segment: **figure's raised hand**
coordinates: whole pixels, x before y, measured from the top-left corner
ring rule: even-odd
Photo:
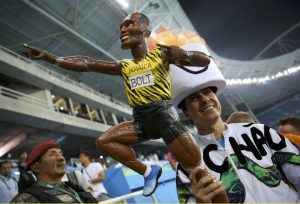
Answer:
[[[155,44],[159,47],[165,50],[166,55],[169,60],[172,61],[183,60],[187,58],[188,56],[187,51],[177,46],[171,45],[170,46],[159,44]]]
[[[186,66],[195,66],[204,67],[209,65],[210,61],[210,59],[205,53],[197,51],[189,51],[185,50],[180,47],[172,45],[170,46],[159,44],[155,44],[159,47],[164,50],[165,50],[166,56],[169,61],[169,62],[174,63],[174,62],[181,65]]]
[[[23,43],[23,46],[27,48],[29,52],[28,53],[29,57],[32,59],[43,59],[47,56],[47,52],[39,48],[34,47],[30,46],[27,44]]]

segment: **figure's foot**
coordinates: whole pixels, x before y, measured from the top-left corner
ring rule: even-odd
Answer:
[[[152,195],[155,191],[156,190],[159,178],[160,177],[162,172],[162,168],[156,165],[151,165],[151,169],[150,173],[147,177],[143,178],[145,179],[143,193],[144,196],[148,196]]]

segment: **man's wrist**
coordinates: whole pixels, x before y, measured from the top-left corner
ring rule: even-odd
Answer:
[[[91,182],[92,184],[99,183],[98,179],[95,179],[91,180]]]

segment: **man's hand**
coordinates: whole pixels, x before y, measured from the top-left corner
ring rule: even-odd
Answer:
[[[211,203],[213,198],[217,195],[224,190],[224,188],[221,181],[216,181],[214,177],[210,174],[207,174],[201,177],[202,178],[198,181],[196,180],[196,176],[200,171],[204,171],[200,167],[196,167],[196,168],[192,170],[189,177],[191,182],[191,186],[190,188],[191,192],[196,199],[198,203]]]
[[[169,60],[173,62],[176,61],[184,60],[188,58],[188,52],[185,50],[177,46],[172,45],[170,46],[160,44],[156,44],[156,45],[165,50],[166,55]]]
[[[45,51],[41,49],[34,47],[32,47],[24,43],[23,46],[27,48],[29,50],[29,54],[28,52],[30,58],[33,59],[44,59],[47,55],[48,53]]]

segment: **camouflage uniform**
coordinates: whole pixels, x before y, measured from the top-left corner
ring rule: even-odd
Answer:
[[[37,183],[26,189],[21,193],[16,196],[11,202],[12,203],[93,203],[97,202],[90,194],[86,192],[82,189],[77,186],[72,186],[72,189],[69,182],[68,185],[64,184],[58,185],[41,185]]]

